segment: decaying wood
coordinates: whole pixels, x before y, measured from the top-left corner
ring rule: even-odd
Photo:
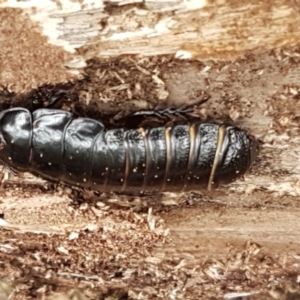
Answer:
[[[166,194],[161,197],[144,198],[112,195],[94,195],[47,183],[28,174],[14,176],[4,168],[0,196],[1,230],[0,244],[0,275],[14,283],[4,293],[14,292],[30,297],[55,296],[52,290],[65,292],[64,298],[77,293],[70,290],[76,288],[88,298],[105,297],[140,299],[206,299],[213,297],[232,299],[236,295],[253,295],[253,299],[268,291],[269,299],[287,299],[288,293],[297,295],[300,272],[299,267],[300,168],[299,163],[299,94],[300,90],[299,5],[297,1],[194,1],[80,1],[0,1],[0,80],[3,90],[0,94],[1,103],[42,85],[72,82],[72,91],[83,114],[92,108],[101,114],[107,112],[114,113],[163,105],[167,107],[191,104],[202,119],[226,121],[228,116],[238,125],[246,128],[263,142],[259,159],[245,179],[238,181],[211,194]],[[283,284],[289,285],[285,291],[278,288]]]
[[[234,59],[250,51],[261,52],[283,46],[292,46],[298,43],[299,30],[300,26],[298,18],[299,8],[294,1],[277,0],[270,3],[266,1],[256,1],[252,3],[241,1],[183,1],[179,0],[159,1],[106,1],[104,5],[103,1],[21,1],[9,0],[3,2],[0,7],[9,9],[3,11],[3,19],[7,13],[7,21],[0,25],[8,30],[2,30],[3,39],[6,43],[7,48],[11,49],[20,45],[28,46],[31,51],[27,51],[22,55],[18,49],[19,60],[13,64],[16,68],[24,69],[22,57],[32,58],[26,61],[33,64],[31,71],[31,79],[37,79],[26,86],[24,78],[18,85],[12,76],[9,82],[8,73],[0,79],[3,84],[13,85],[15,90],[20,91],[21,87],[30,87],[49,81],[46,75],[53,72],[34,72],[34,57],[53,63],[39,66],[46,69],[60,71],[63,63],[76,70],[83,65],[86,60],[91,58],[127,54],[152,55],[173,54],[182,59],[191,58],[202,60],[221,60]],[[47,50],[40,48],[45,42],[38,34],[37,25],[41,34],[47,38],[50,44],[63,47],[67,53],[73,53],[73,59],[63,58],[60,49],[56,49],[59,60],[53,65],[54,60],[50,54],[55,48],[48,46]],[[67,79],[67,77],[54,77],[50,82]],[[33,35],[38,43],[33,43],[28,37]],[[4,53],[2,59],[7,60],[9,56]],[[27,19],[31,19],[31,27],[23,25],[29,24]],[[6,66],[6,72],[10,72],[10,68]],[[18,43],[13,43],[18,36]],[[16,6],[18,10],[10,10]],[[50,55],[49,59],[45,58]]]
[[[177,55],[186,57],[192,55],[202,60],[209,59],[222,59],[233,58],[245,53],[245,51],[257,49],[264,50],[285,45],[294,45],[298,43],[299,29],[298,17],[299,9],[294,1],[279,0],[270,2],[266,1],[202,1],[195,0],[189,1],[176,0],[160,1],[107,1],[98,1],[56,1],[26,1],[20,3],[13,1],[5,1],[1,7],[22,7],[25,12],[43,28],[43,33],[49,37],[49,42],[55,45],[61,45],[68,51],[74,51],[77,47],[78,53],[88,58],[125,54],[157,55],[174,53],[178,51]]]

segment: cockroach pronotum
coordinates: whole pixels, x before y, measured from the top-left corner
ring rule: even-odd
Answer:
[[[0,113],[0,159],[4,165],[21,172],[30,172],[48,180],[68,184],[103,192],[131,192],[135,193],[167,191],[180,191],[199,190],[205,188],[210,190],[221,183],[228,183],[243,175],[250,167],[258,155],[258,141],[244,130],[231,126],[203,123],[188,125],[178,125],[169,127],[141,128],[127,130],[122,128],[107,130],[101,122],[88,118],[76,118],[69,112],[56,109],[39,109],[33,112],[23,108],[11,108]]]

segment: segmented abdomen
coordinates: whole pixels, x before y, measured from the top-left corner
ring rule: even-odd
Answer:
[[[0,159],[4,164],[21,171],[28,171],[47,179],[101,191],[129,192],[176,191],[198,190],[205,188],[211,189],[215,184],[229,182],[246,172],[256,157],[258,149],[258,142],[245,131],[236,127],[204,123],[191,125],[179,125],[171,127],[162,127],[145,129],[141,128],[131,130],[119,129],[105,130],[104,125],[97,121],[86,118],[74,119],[71,113],[62,110],[44,109],[37,110],[32,113],[22,108],[13,108],[0,113],[1,144]]]

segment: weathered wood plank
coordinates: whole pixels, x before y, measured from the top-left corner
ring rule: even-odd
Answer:
[[[74,52],[75,50],[86,59],[101,56],[111,56],[123,54],[135,54],[152,55],[176,53],[178,57],[185,58],[193,57],[203,60],[213,59],[218,60],[232,59],[242,55],[247,51],[263,51],[282,46],[291,46],[298,43],[299,31],[299,21],[297,17],[300,9],[291,1],[277,0],[272,2],[266,1],[196,1],[110,1],[77,1],[17,1],[3,1],[0,7],[17,7],[22,9],[33,21],[41,26],[43,34],[48,37],[50,43],[63,47],[67,51]]]

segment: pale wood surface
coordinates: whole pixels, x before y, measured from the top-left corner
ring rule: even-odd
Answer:
[[[3,1],[0,7],[19,7],[35,22],[41,26],[43,34],[49,38],[49,42],[55,45],[63,46],[65,50],[72,52],[77,51],[86,59],[100,56],[128,54],[154,55],[176,53],[180,57],[189,57],[188,53],[201,60],[211,59],[224,60],[237,57],[245,52],[254,50],[263,51],[277,47],[297,44],[299,35],[299,7],[292,1],[277,0],[272,2],[264,1],[198,1],[194,0],[188,1],[173,0],[165,1],[106,1],[104,5],[101,1],[17,1]]]

